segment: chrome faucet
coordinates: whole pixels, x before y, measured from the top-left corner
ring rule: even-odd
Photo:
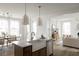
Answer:
[[[31,32],[31,40],[33,40],[35,35],[35,33],[33,32]]]

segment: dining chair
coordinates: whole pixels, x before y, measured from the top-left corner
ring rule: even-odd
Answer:
[[[11,35],[10,38],[9,40],[8,38],[8,43],[12,43],[12,42],[17,40],[15,35]]]
[[[3,48],[4,44],[4,39],[2,38],[0,38],[0,44]]]

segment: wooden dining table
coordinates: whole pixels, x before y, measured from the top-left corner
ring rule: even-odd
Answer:
[[[7,40],[7,45],[8,47],[8,43],[9,39],[12,39],[10,37],[5,37],[4,40]]]
[[[7,41],[6,44],[8,47],[8,43],[11,41],[16,41],[17,39],[16,40],[17,37],[5,36],[7,37],[3,36],[5,37],[0,37],[0,39],[4,41],[4,45],[5,43],[5,39]],[[10,39],[11,39],[11,40],[10,41]]]

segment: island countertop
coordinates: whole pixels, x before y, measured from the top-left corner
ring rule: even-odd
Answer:
[[[25,47],[33,45],[32,44],[26,41],[15,41],[12,43],[21,47]]]
[[[12,43],[14,44],[21,47],[27,47],[32,45],[32,52],[36,51],[42,48],[46,47],[46,40],[35,40],[31,41],[28,41],[30,42],[24,41],[16,41]]]
[[[32,52],[36,51],[45,47],[46,47],[46,40],[32,40],[34,41],[30,41],[28,42],[32,44]]]

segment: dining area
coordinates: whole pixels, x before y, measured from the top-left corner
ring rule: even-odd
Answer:
[[[20,40],[20,36],[12,35],[10,35],[4,32],[2,32],[0,36],[0,56],[13,56],[14,54],[14,48],[12,44],[15,40],[16,41]]]
[[[2,35],[0,37],[0,47],[2,48],[6,46],[7,47],[11,44],[12,44],[13,41],[17,41],[17,39],[16,35],[9,35],[3,32],[2,31]]]

